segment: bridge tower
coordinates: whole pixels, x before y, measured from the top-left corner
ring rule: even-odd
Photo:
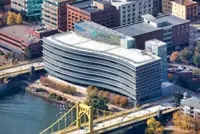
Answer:
[[[82,115],[84,114],[88,117],[89,125],[89,133],[92,134],[93,134],[93,110],[91,106],[88,106],[84,104],[81,104],[80,101],[76,107],[76,117],[77,115],[76,120],[76,124],[77,128],[79,128],[80,130],[81,122],[80,120]]]

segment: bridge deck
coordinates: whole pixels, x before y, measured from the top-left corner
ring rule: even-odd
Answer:
[[[34,66],[35,68],[35,70],[39,70],[44,68],[44,66],[43,62],[39,61],[41,62],[30,63],[23,65],[21,65],[7,69],[1,70],[0,73],[0,78],[2,78],[14,76],[25,73],[29,72],[31,67]]]
[[[93,128],[95,133],[102,133],[113,129],[127,125],[136,122],[145,120],[151,117],[153,117],[157,115],[156,112],[158,112],[160,110],[167,112],[174,111],[178,109],[168,105],[165,106],[157,105],[146,109],[134,112],[118,117],[105,121],[95,124]],[[88,133],[88,127],[86,127],[82,129],[78,129],[71,132],[68,132],[68,134],[83,134]],[[54,134],[59,134],[64,131],[59,131]]]

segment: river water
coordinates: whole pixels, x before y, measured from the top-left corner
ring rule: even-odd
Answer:
[[[61,105],[55,104],[50,103],[40,98],[23,91],[22,91],[18,93],[4,98],[0,98],[0,134],[37,134],[43,129],[47,127],[56,120],[65,112],[69,109],[68,108]]]

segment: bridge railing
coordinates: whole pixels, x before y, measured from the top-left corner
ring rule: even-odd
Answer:
[[[154,117],[159,113],[156,112],[152,112],[154,113],[149,113],[141,116],[131,117],[126,117],[129,119],[122,121],[124,120],[121,120],[115,123],[116,124],[111,124],[107,126],[103,126],[102,128],[95,130],[94,129],[94,133],[102,133],[106,131],[112,130],[118,128],[132,124],[135,122],[137,122],[149,119],[149,118]],[[173,108],[171,109],[167,109],[163,111],[163,114],[175,111],[179,109],[180,108]]]
[[[73,116],[75,120],[75,114],[74,116],[75,111],[74,111],[76,108],[77,104],[75,105],[62,116],[56,121],[48,127],[39,133],[42,134],[49,134],[54,132],[57,131],[67,128],[71,123],[72,122],[74,122],[73,118]]]

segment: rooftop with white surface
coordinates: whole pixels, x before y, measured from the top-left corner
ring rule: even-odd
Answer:
[[[73,47],[77,49],[81,49],[87,51],[91,51],[97,53],[101,53],[106,55],[109,54],[109,56],[113,56],[115,58],[119,58],[128,62],[134,65],[135,67],[140,66],[144,64],[153,62],[154,61],[160,60],[160,58],[148,52],[136,49],[131,48],[131,49],[122,48],[122,47],[97,41],[84,37],[72,31],[71,30],[70,32],[59,34],[45,38],[45,40],[48,40],[58,45],[69,47]]]

